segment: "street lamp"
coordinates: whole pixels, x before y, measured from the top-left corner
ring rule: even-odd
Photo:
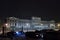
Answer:
[[[5,26],[9,25],[7,24],[6,22]]]
[[[5,22],[4,27],[9,28],[10,27],[8,23],[6,23]]]
[[[4,36],[5,35],[4,32],[6,32],[6,27],[8,27],[8,24],[7,23],[3,24],[2,30]]]
[[[4,23],[2,29],[3,35],[6,35],[4,33],[6,30],[6,26],[9,24],[6,23],[5,25]]]

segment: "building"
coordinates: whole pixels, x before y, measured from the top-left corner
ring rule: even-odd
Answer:
[[[56,29],[60,29],[60,22],[59,22],[57,23],[56,24]]]
[[[20,30],[27,31],[32,31],[45,29],[55,29],[55,21],[42,21],[41,18],[37,17],[32,17],[32,19],[31,20],[25,19],[21,19],[13,17],[11,17],[7,18],[7,20],[6,27],[11,30],[18,31],[22,31]]]

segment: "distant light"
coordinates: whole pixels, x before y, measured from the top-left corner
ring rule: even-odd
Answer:
[[[17,30],[16,34],[19,35],[20,34],[21,36],[21,32],[18,32]]]
[[[25,34],[21,32],[18,32],[17,30],[16,35],[16,36],[25,37]]]
[[[60,26],[60,24],[56,25],[59,26]]]
[[[50,24],[52,26],[55,24]]]
[[[41,34],[39,35],[43,38],[44,37],[43,34]]]
[[[9,24],[6,23],[5,25],[7,26]]]
[[[42,23],[41,25],[43,25]]]
[[[2,26],[7,27],[8,27],[8,23],[6,23]]]
[[[35,35],[38,37],[40,35]]]
[[[16,32],[17,35],[21,33],[17,32]]]
[[[28,26],[30,24],[27,23],[26,25]]]

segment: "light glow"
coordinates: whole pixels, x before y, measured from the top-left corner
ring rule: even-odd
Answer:
[[[19,32],[16,32],[16,34],[19,34]]]
[[[7,24],[6,22],[5,26],[9,25]]]
[[[42,23],[41,25],[43,25]]]
[[[27,26],[30,24],[26,23]]]
[[[60,24],[56,25],[59,26],[60,26]]]
[[[37,35],[36,35],[37,37],[39,36]]]

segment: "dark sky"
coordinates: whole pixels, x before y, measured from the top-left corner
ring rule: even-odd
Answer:
[[[5,18],[10,16],[14,16],[20,18],[24,18],[28,19],[32,17],[32,16],[36,16],[40,17],[44,20],[53,20],[60,21],[60,2],[57,0],[29,0],[31,1],[27,0],[20,0],[22,1],[18,0],[9,0],[11,1],[7,0],[4,0],[0,1],[1,6],[0,4],[0,18]]]

